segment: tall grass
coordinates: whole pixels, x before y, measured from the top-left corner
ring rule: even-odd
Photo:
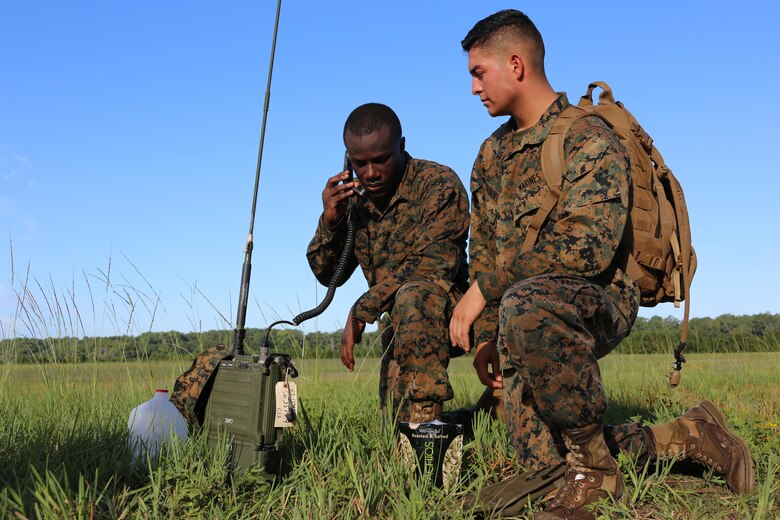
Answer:
[[[155,466],[133,464],[127,445],[126,420],[131,408],[150,397],[153,386],[170,386],[179,369],[176,362],[152,363],[152,377],[144,363],[27,366],[11,367],[0,391],[0,405],[5,412],[0,420],[0,516],[52,518],[66,517],[131,518],[213,517],[218,518],[469,518],[472,514],[462,506],[465,495],[517,470],[504,425],[481,415],[474,424],[474,433],[464,446],[465,460],[460,484],[451,490],[426,489],[397,458],[392,430],[379,420],[375,391],[377,379],[368,360],[363,370],[351,375],[335,360],[303,360],[298,363],[300,372],[301,420],[291,431],[285,457],[292,463],[287,477],[267,484],[256,469],[234,479],[227,470],[227,446],[211,447],[197,435],[182,446],[173,445]],[[614,423],[639,415],[651,422],[668,420],[705,395],[723,407],[730,424],[749,443],[758,465],[759,491],[748,498],[730,494],[719,476],[704,472],[680,474],[668,466],[639,468],[622,459],[627,485],[626,501],[603,506],[617,517],[677,518],[681,509],[696,517],[719,513],[734,517],[775,518],[779,513],[777,397],[780,382],[772,374],[767,362],[780,360],[775,354],[720,355],[702,354],[703,367],[692,368],[681,389],[664,391],[662,356],[618,356],[606,358],[603,369],[608,389],[613,388],[609,419]],[[451,371],[459,402],[474,402],[481,389],[472,376],[469,359],[453,360]],[[706,367],[725,363],[733,368],[722,376]],[[755,382],[747,383],[736,370],[756,373]],[[716,382],[730,389],[712,394]]]
[[[2,364],[0,373],[0,518],[472,518],[473,512],[463,505],[468,495],[518,470],[504,424],[479,415],[464,446],[464,465],[458,486],[443,490],[424,486],[397,457],[393,430],[378,417],[377,359],[365,357],[357,360],[355,373],[348,373],[336,359],[298,359],[301,414],[284,449],[289,468],[287,476],[267,483],[257,468],[234,478],[228,470],[228,442],[210,445],[197,434],[184,445],[174,444],[163,450],[158,463],[134,463],[128,445],[127,420],[130,409],[151,397],[154,388],[171,388],[174,380],[192,361],[187,355],[171,361],[129,361],[98,363],[59,356],[73,347],[66,338],[84,334],[84,320],[106,321],[118,332],[150,330],[164,307],[150,286],[140,291],[125,283],[115,283],[110,267],[98,277],[83,276],[91,302],[86,313],[78,308],[76,283],[62,293],[50,279],[44,285],[29,274],[14,280],[17,302],[15,317],[2,328],[3,340],[31,333],[52,339],[35,364]],[[780,376],[775,373],[780,357],[776,352],[741,354],[697,354],[684,369],[682,386],[672,391],[666,385],[669,355],[612,354],[603,360],[602,369],[610,395],[609,422],[618,422],[641,418],[649,422],[668,421],[703,397],[720,405],[733,429],[747,441],[757,462],[758,491],[746,497],[730,494],[718,475],[670,465],[638,467],[629,458],[620,460],[628,483],[624,502],[602,504],[602,514],[617,518],[697,518],[719,516],[738,518],[774,518],[780,516],[779,439]],[[482,390],[472,371],[470,357],[452,361],[450,371],[456,395],[449,409],[474,402]],[[144,353],[144,343],[127,344],[128,351]],[[526,515],[531,516],[538,503],[529,505]],[[137,324],[142,315],[149,321],[142,327]]]

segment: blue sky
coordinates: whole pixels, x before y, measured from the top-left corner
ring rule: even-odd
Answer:
[[[137,2],[5,0],[0,7],[0,294],[0,336],[67,333],[106,334],[176,329],[186,331],[233,326],[249,216],[276,2]],[[546,39],[548,75],[554,87],[576,100],[591,80],[606,80],[651,135],[685,189],[699,266],[693,285],[692,317],[780,312],[776,266],[780,248],[777,215],[780,169],[773,157],[778,144],[780,45],[776,24],[780,10],[776,2],[655,2],[651,5],[610,0],[588,5],[580,2],[299,2],[286,0],[282,7],[255,227],[255,246],[247,326],[257,328],[315,306],[325,293],[309,272],[304,253],[320,213],[323,182],[342,167],[342,122],[354,106],[371,101],[384,102],[398,111],[411,155],[450,165],[466,183],[479,145],[499,124],[471,94],[467,63],[458,43],[476,21],[504,7],[527,11]],[[355,276],[338,293],[328,312],[302,327],[304,331],[340,329],[350,305],[365,288],[363,277]],[[26,317],[17,304],[26,283],[43,320]],[[683,316],[669,304],[641,313]]]

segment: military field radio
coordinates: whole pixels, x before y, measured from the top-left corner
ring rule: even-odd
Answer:
[[[295,326],[322,313],[330,303],[343,276],[354,244],[354,209],[358,204],[358,200],[350,201],[347,220],[348,224],[346,242],[336,270],[323,301],[315,308],[297,315],[290,321],[282,320],[274,322],[266,328],[258,355],[246,355],[244,351],[245,327],[251,269],[254,224],[274,57],[281,4],[278,0],[277,5],[270,62],[264,106],[248,238],[246,243],[232,353],[220,361],[204,390],[206,402],[203,425],[210,445],[215,446],[227,436],[231,439],[230,463],[233,474],[240,474],[254,466],[260,466],[265,477],[269,479],[280,474],[284,468],[283,453],[285,442],[284,428],[291,426],[297,421],[297,388],[290,379],[299,375],[289,354],[271,353],[270,332],[275,325],[284,324]],[[351,169],[345,156],[344,170]]]
[[[251,271],[251,261],[253,246],[253,234],[266,124],[270,97],[270,90],[281,6],[281,0],[277,4],[263,113],[249,229],[242,271],[232,354],[221,360],[212,377],[206,404],[204,425],[210,445],[222,442],[225,436],[231,437],[231,470],[240,473],[254,466],[261,466],[266,477],[272,477],[279,473],[284,438],[283,427],[291,425],[295,420],[295,404],[294,385],[289,384],[289,378],[298,376],[289,354],[270,354],[268,330],[259,355],[245,355],[244,350],[245,329]],[[277,403],[277,397],[283,401]]]

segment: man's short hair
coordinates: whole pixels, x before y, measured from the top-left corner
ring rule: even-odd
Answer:
[[[522,43],[529,52],[529,57],[540,70],[544,70],[544,59],[545,51],[542,36],[529,17],[519,10],[507,9],[495,13],[477,22],[461,42],[463,50],[467,52],[474,47],[486,48],[490,47],[499,48],[510,48],[513,44]]]
[[[402,136],[402,130],[400,120],[394,111],[389,107],[383,104],[377,103],[367,103],[356,108],[351,112],[346,121],[344,127],[343,136],[345,139],[347,131],[357,136],[363,136],[373,133],[386,125],[390,128],[391,137],[395,140],[400,140]]]

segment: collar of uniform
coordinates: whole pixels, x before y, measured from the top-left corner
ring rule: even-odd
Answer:
[[[409,200],[412,194],[412,184],[413,178],[412,169],[412,158],[408,152],[404,152],[405,164],[406,164],[404,173],[400,183],[394,195],[391,200],[390,205],[392,205],[399,200]]]
[[[413,178],[412,169],[412,158],[409,153],[405,151],[404,155],[406,166],[400,183],[388,204],[387,208],[383,213],[378,209],[372,200],[368,199],[363,206],[375,220],[388,211],[392,207],[402,200],[409,200],[412,193],[412,182]]]
[[[561,92],[556,99],[547,109],[536,123],[525,131],[518,132],[514,131],[505,136],[510,140],[509,145],[512,153],[520,152],[527,146],[537,145],[542,143],[546,138],[555,120],[558,116],[569,103],[567,96],[565,92]],[[509,123],[513,129],[516,128],[514,120],[510,119]]]

